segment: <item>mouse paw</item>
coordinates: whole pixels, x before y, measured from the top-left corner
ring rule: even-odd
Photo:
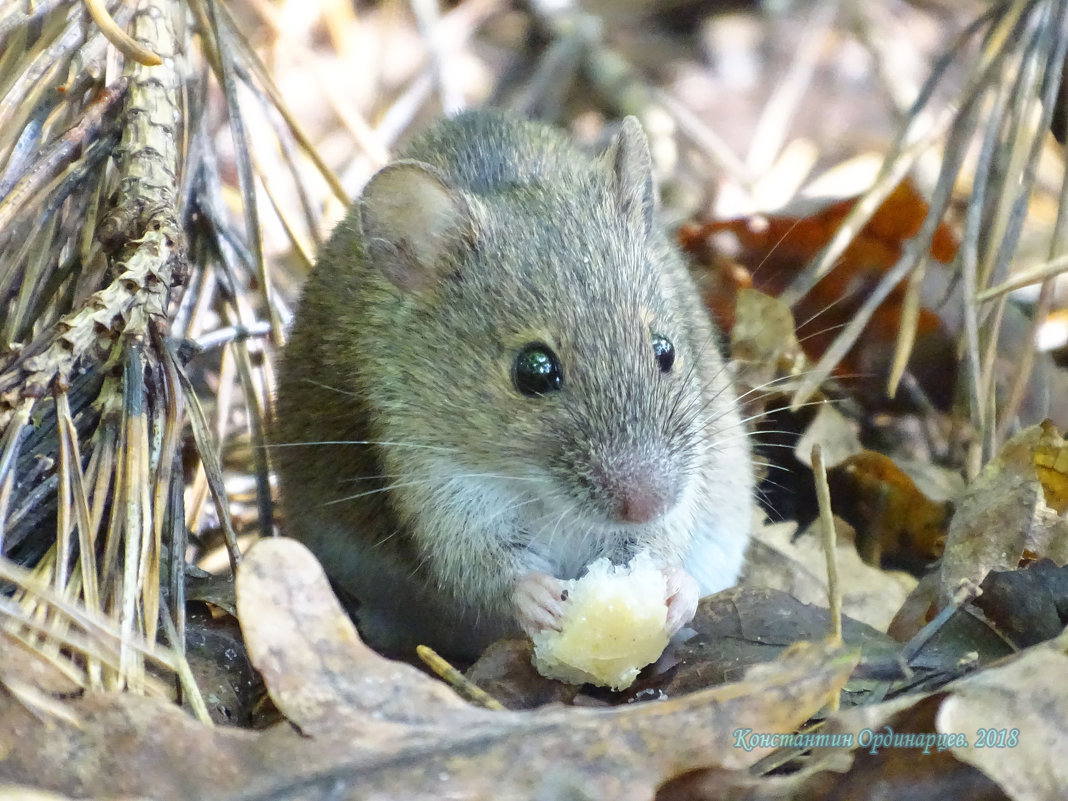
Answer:
[[[665,627],[669,635],[673,635],[680,629],[692,621],[695,615],[700,595],[700,589],[695,579],[684,569],[680,566],[666,568],[662,571],[667,584],[667,598],[666,602],[668,609]]]
[[[533,571],[520,577],[516,584],[513,595],[513,603],[517,620],[521,628],[529,637],[546,628],[559,629],[563,610],[563,591],[560,581],[552,576],[542,572]]]

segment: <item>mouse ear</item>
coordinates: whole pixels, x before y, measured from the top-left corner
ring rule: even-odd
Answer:
[[[450,261],[449,257],[474,241],[476,229],[468,202],[431,166],[417,161],[398,161],[387,166],[373,176],[362,194],[360,215],[365,247],[372,264],[402,290],[413,292],[428,289],[437,284]]]
[[[622,122],[621,127],[605,155],[614,170],[617,199],[621,212],[628,223],[644,235],[650,230],[656,202],[656,196],[652,171],[652,162],[647,139],[637,119],[633,116],[627,116]]]

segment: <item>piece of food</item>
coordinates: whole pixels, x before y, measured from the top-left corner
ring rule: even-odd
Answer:
[[[667,613],[666,598],[667,588],[664,575],[647,554],[641,553],[626,566],[614,566],[608,559],[602,558],[593,563],[581,579],[561,582],[568,595],[560,631],[546,629],[534,636],[534,666],[544,676],[578,684],[588,682],[622,691],[633,682],[641,668],[659,658],[669,639],[665,626]]]

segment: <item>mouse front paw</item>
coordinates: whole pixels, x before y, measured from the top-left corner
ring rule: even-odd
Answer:
[[[525,634],[531,636],[545,629],[559,629],[563,611],[563,588],[559,580],[543,572],[533,571],[520,577],[517,582],[513,594],[513,604],[517,621]]]
[[[669,635],[673,635],[680,629],[692,621],[695,615],[700,597],[700,589],[695,579],[684,569],[680,566],[675,566],[662,569],[667,586],[667,598],[666,602],[668,609],[665,627]]]

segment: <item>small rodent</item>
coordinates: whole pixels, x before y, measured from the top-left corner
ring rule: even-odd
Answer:
[[[668,618],[672,631],[692,620],[698,597],[735,583],[749,537],[753,483],[747,436],[712,323],[679,254],[658,225],[649,147],[637,120],[627,117],[607,151],[593,158],[552,127],[481,109],[437,122],[373,178],[326,245],[306,286],[280,369],[273,450],[289,532],[314,550],[336,587],[356,599],[359,627],[366,641],[386,652],[408,652],[421,642],[453,657],[474,657],[496,637],[553,626],[561,612],[559,580],[576,578],[599,556],[620,564],[646,549],[663,568],[669,585]]]

